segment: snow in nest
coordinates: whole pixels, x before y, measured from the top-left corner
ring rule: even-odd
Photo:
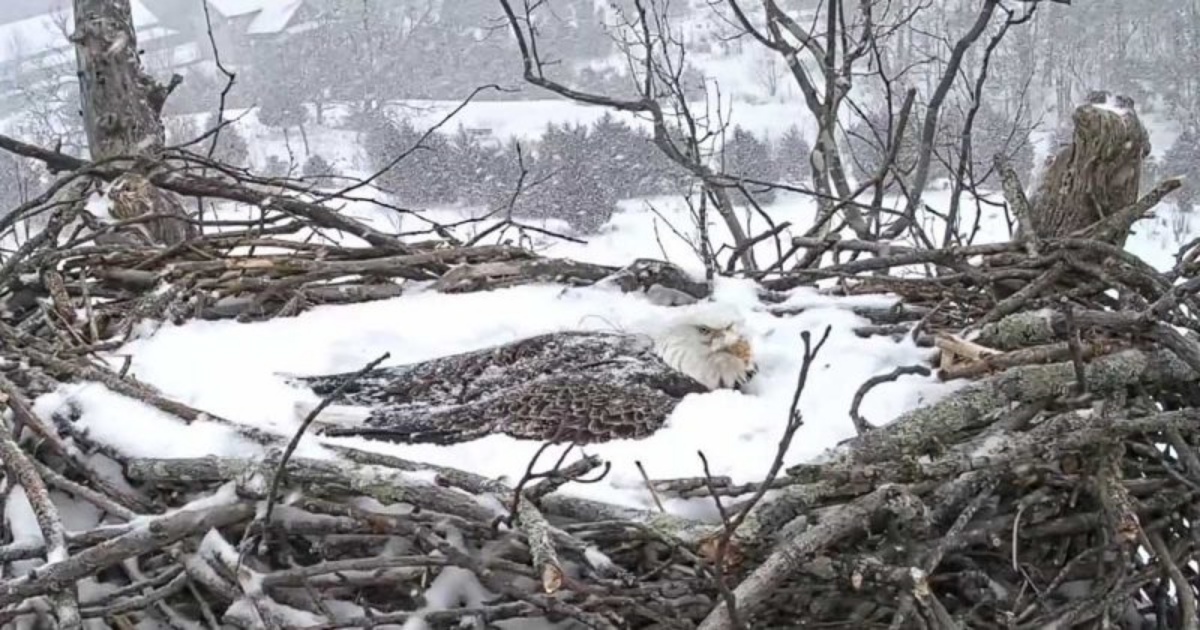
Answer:
[[[320,307],[296,317],[260,323],[197,322],[167,327],[114,353],[132,356],[131,373],[181,401],[241,423],[290,435],[299,422],[293,410],[297,401],[316,400],[312,393],[288,386],[280,374],[318,374],[355,370],[386,351],[392,354],[389,364],[409,363],[498,344],[546,332],[571,329],[644,330],[679,312],[651,304],[640,296],[622,294],[613,289],[540,285],[461,295],[420,292],[381,302]],[[570,486],[567,492],[642,507],[650,501],[633,462],[641,461],[653,478],[700,475],[699,451],[706,452],[715,475],[730,475],[737,483],[760,479],[767,470],[783,428],[800,364],[802,330],[819,337],[827,325],[833,330],[816,363],[800,406],[806,421],[789,454],[788,463],[804,461],[854,434],[848,413],[854,392],[866,378],[922,360],[927,351],[885,338],[859,339],[852,329],[867,322],[850,312],[847,306],[881,298],[832,299],[804,289],[794,293],[788,306],[805,306],[801,314],[784,318],[769,314],[749,281],[719,281],[716,298],[744,312],[761,365],[751,394],[719,391],[685,397],[663,430],[646,440],[612,442],[585,449],[613,463],[613,469],[603,484]],[[95,384],[68,385],[38,401],[39,412],[49,413],[68,396],[83,410],[80,421],[92,436],[132,455],[193,457],[208,455],[253,456],[261,451],[229,428],[206,422],[183,423]],[[453,466],[494,477],[518,479],[540,444],[493,436],[459,445],[396,445],[353,437],[339,441],[424,462]],[[909,376],[874,389],[861,410],[870,419],[880,423],[949,389],[929,379]],[[299,455],[328,456],[314,437],[305,438]]]
[[[679,312],[608,289],[538,285],[458,296],[414,290],[399,298],[366,304],[320,307],[299,316],[262,323],[192,322],[182,326],[146,327],[144,335],[111,355],[115,365],[131,355],[132,373],[178,400],[238,422],[290,436],[296,427],[295,403],[316,400],[311,393],[288,386],[281,374],[323,374],[355,370],[385,352],[391,352],[390,364],[410,363],[499,344],[542,333],[561,330],[640,330],[654,325]],[[805,422],[788,454],[788,465],[811,459],[854,434],[848,411],[854,394],[865,379],[924,360],[927,351],[882,337],[859,339],[852,329],[868,322],[848,310],[855,305],[891,305],[891,297],[830,298],[807,289],[795,290],[783,306],[805,309],[801,314],[785,317],[770,315],[749,281],[721,280],[716,298],[744,312],[761,368],[749,393],[719,391],[687,397],[678,407],[666,427],[652,438],[593,446],[585,450],[613,462],[613,470],[602,484],[569,486],[563,491],[636,506],[652,505],[634,463],[640,460],[653,478],[695,476],[702,473],[697,451],[705,451],[715,475],[728,475],[738,482],[759,480],[767,470],[783,428],[800,364],[802,330],[818,338],[826,326],[832,327],[800,403]],[[234,430],[209,422],[184,423],[91,383],[67,385],[38,401],[38,411],[47,415],[70,397],[83,409],[80,421],[95,438],[133,455],[151,457],[256,456],[261,448],[239,437]],[[583,245],[534,236],[534,247],[543,254],[616,265],[641,257],[665,257],[697,274],[703,270],[686,239],[696,237],[686,205],[676,198],[627,201],[604,229]],[[494,436],[457,446],[397,445],[352,438],[345,442],[415,460],[457,467],[490,476],[518,479],[539,444]],[[908,376],[872,389],[860,411],[873,423],[883,423],[954,388],[930,378]],[[1139,222],[1127,247],[1158,268],[1168,267],[1177,244],[1192,234],[1171,234],[1169,205],[1155,218]],[[810,224],[815,210],[811,201],[783,193],[768,210],[776,222],[791,221],[797,234]],[[419,223],[410,216],[403,226],[391,224],[394,214],[352,202],[343,211],[383,229],[413,229]],[[1000,210],[984,205],[980,243],[1007,239]],[[302,442],[299,456],[331,456],[312,435]],[[242,206],[223,209],[222,218],[257,217],[258,210]],[[933,207],[945,208],[949,194],[930,189],[924,199]],[[716,222],[711,229],[717,247],[730,241],[725,228]],[[767,240],[754,249],[765,260],[773,260],[775,244]],[[426,217],[453,221],[460,209],[426,213]],[[458,230],[466,238],[487,223]],[[941,227],[931,218],[928,233],[941,234]],[[755,217],[750,232],[761,232],[764,223]],[[677,502],[669,508],[692,511]]]
[[[4,503],[4,519],[6,527],[12,538],[12,543],[17,545],[26,544],[44,544],[44,538],[35,513],[27,497],[23,487],[16,485],[10,489],[10,499]]]
[[[403,626],[403,630],[425,630],[429,627],[419,613],[447,610],[458,606],[477,607],[484,606],[491,595],[479,582],[475,575],[469,571],[458,567],[444,567],[423,594],[427,604]]]
[[[1092,105],[1098,108],[1115,113],[1121,116],[1125,116],[1131,113],[1127,107],[1121,104],[1116,95],[1110,93],[1105,96],[1104,102],[1094,103]]]

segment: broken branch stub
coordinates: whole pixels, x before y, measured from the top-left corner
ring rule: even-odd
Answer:
[[[1089,102],[1077,107],[1072,117],[1075,127],[1071,142],[1054,155],[1032,200],[1031,219],[1038,238],[1065,237],[1084,229],[1133,204],[1138,200],[1143,161],[1150,154],[1151,146],[1148,133],[1135,112],[1132,98],[1097,91],[1089,97]],[[1105,241],[1120,246],[1128,236],[1128,226],[1107,235]]]

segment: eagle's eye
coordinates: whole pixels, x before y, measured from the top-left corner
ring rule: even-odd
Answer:
[[[697,330],[703,335],[711,335],[714,331],[710,327],[702,325],[698,325]]]

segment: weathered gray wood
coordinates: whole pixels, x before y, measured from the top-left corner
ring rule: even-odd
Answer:
[[[70,39],[75,45],[83,120],[92,159],[98,161],[120,157],[155,157],[161,152],[166,138],[160,114],[170,89],[155,82],[142,68],[130,0],[74,0],[75,29]],[[165,216],[146,220],[144,228],[148,236],[157,242],[172,246],[199,234],[195,226],[186,221],[187,215],[178,199],[171,193],[158,189],[142,173],[132,172],[119,178],[110,192],[114,217],[126,219],[148,214]]]
[[[75,44],[84,125],[92,158],[98,160],[125,155],[150,155],[161,149],[165,138],[162,122],[152,100],[158,86],[143,70],[138,53],[138,44],[129,0],[74,0],[75,28],[70,40]]]
[[[760,607],[775,587],[789,576],[795,573],[816,553],[840,540],[856,534],[878,513],[888,507],[890,501],[899,489],[886,486],[835,510],[822,519],[821,523],[792,538],[778,548],[734,590],[738,610],[750,611]],[[728,630],[734,627],[728,608],[722,602],[711,612],[699,627],[703,630]]]
[[[409,247],[393,236],[383,233],[353,218],[341,214],[326,206],[297,198],[278,195],[277,191],[261,190],[227,179],[187,175],[176,172],[157,172],[149,177],[156,186],[185,196],[214,198],[262,207],[267,212],[283,212],[311,222],[318,226],[354,235],[374,246],[399,253],[409,253]],[[115,180],[127,171],[121,168],[106,166],[91,167],[88,162],[70,155],[32,145],[0,133],[0,149],[44,162],[51,171],[71,171],[87,169],[106,180]]]
[[[1054,156],[1032,200],[1031,219],[1038,239],[1068,236],[1134,204],[1138,200],[1142,164],[1151,149],[1148,133],[1135,112],[1132,98],[1097,91],[1089,97],[1089,102],[1078,107],[1072,115],[1075,127],[1072,141]],[[1121,246],[1128,235],[1128,227],[1106,235],[1108,242]]]
[[[424,481],[408,473],[377,466],[352,464],[304,458],[292,458],[283,469],[291,482],[304,485],[311,493],[321,494],[322,490],[347,489],[372,497],[384,504],[410,502],[436,511],[486,523],[496,516],[493,512],[465,493]],[[278,464],[268,459],[256,461],[237,459],[207,457],[190,459],[134,459],[129,462],[128,474],[131,479],[146,482],[209,481],[250,480],[256,475],[269,480]]]
[[[10,605],[50,590],[62,590],[86,577],[129,558],[163,547],[173,542],[211,529],[245,521],[254,515],[255,506],[243,503],[234,503],[198,510],[182,509],[160,517],[153,518],[121,535],[64,559],[48,563],[35,572],[0,583],[0,606]]]
[[[64,562],[69,558],[65,529],[57,508],[51,499],[45,482],[38,473],[32,461],[12,437],[12,427],[3,421],[0,425],[0,458],[11,477],[21,486],[33,512],[46,545],[45,557],[48,564]],[[55,613],[59,626],[65,630],[75,630],[82,627],[76,584],[69,583],[56,590],[53,596]]]
[[[544,517],[528,498],[522,497],[517,501],[517,518],[516,525],[525,534],[528,541],[534,569],[538,572],[544,593],[551,594],[557,592],[563,585],[564,573],[556,551],[550,526]]]
[[[1021,366],[975,382],[932,404],[920,407],[902,415],[890,423],[858,438],[852,449],[838,454],[834,460],[866,464],[884,462],[890,459],[921,454],[934,447],[940,437],[969,428],[995,410],[1005,408],[1015,402],[1026,402],[1062,394],[1071,390],[1075,383],[1075,372],[1070,361],[1051,364]],[[1196,381],[1198,374],[1172,352],[1163,350],[1150,351],[1126,350],[1093,361],[1086,367],[1087,390],[1093,392],[1113,392],[1135,384],[1169,385]]]

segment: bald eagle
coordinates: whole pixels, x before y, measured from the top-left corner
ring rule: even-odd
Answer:
[[[543,334],[489,348],[438,358],[417,364],[376,368],[356,378],[354,373],[292,378],[291,383],[309,388],[318,396],[327,397],[346,384],[331,403],[367,409],[366,417],[335,413],[315,421],[326,436],[358,436],[400,443],[454,444],[500,433],[520,439],[583,444],[648,437],[662,427],[671,412],[684,396],[722,388],[740,389],[756,373],[756,363],[740,317],[724,308],[705,308],[676,318],[653,335],[590,331],[566,331]],[[303,403],[296,408],[298,414],[313,407]]]

